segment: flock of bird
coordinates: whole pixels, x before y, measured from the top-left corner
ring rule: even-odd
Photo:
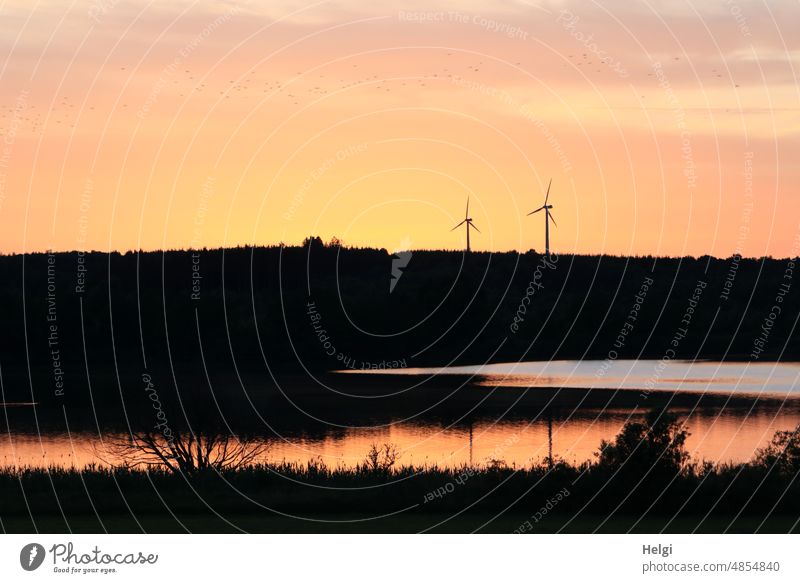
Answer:
[[[482,73],[491,76],[490,67],[507,66],[521,67],[520,62],[501,65],[496,62],[487,63],[481,60],[469,63],[462,62],[456,52],[446,52],[444,61],[437,66],[430,65],[427,71],[404,75],[397,73],[393,76],[371,72],[362,75],[354,74],[371,67],[362,63],[349,63],[348,74],[313,71],[297,71],[282,79],[268,78],[261,69],[255,68],[236,78],[222,78],[218,73],[200,72],[184,66],[167,66],[153,80],[153,72],[149,71],[142,78],[148,80],[143,87],[143,94],[155,95],[155,102],[171,97],[186,100],[196,96],[209,95],[220,101],[229,100],[249,101],[254,105],[271,99],[287,105],[302,106],[327,95],[358,88],[368,91],[368,95],[396,92],[412,88],[419,89],[435,88],[437,83],[457,81]],[[75,128],[81,118],[95,113],[107,116],[111,107],[117,108],[117,114],[135,116],[141,107],[140,98],[134,98],[132,93],[120,93],[116,100],[93,103],[90,96],[79,100],[63,95],[52,98],[51,104],[26,104],[22,109],[14,104],[0,106],[0,137],[8,131],[6,125],[14,123],[16,131],[26,130],[40,137],[48,126]],[[596,65],[597,59],[587,53],[567,55],[563,67],[579,67]],[[119,75],[127,75],[131,77],[119,77],[119,86],[136,86],[136,72],[127,67],[119,67]],[[721,79],[722,75],[714,68],[711,74]]]

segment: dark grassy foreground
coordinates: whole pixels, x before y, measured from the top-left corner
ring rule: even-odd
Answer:
[[[519,529],[532,532],[629,532],[694,532],[795,532],[800,514],[800,485],[798,481],[753,465],[687,472],[674,480],[647,478],[637,487],[626,476],[614,478],[605,468],[575,468],[557,463],[550,471],[543,466],[520,470],[496,468],[449,470],[403,468],[387,472],[379,470],[333,470],[322,467],[262,466],[218,474],[211,472],[187,477],[164,472],[90,469],[85,471],[27,470],[0,474],[1,520],[5,532],[183,532],[414,532],[426,530],[450,532],[512,532]]]
[[[0,473],[0,519],[5,532],[239,532],[408,532],[431,531],[460,532],[797,532],[800,510],[800,432],[780,432],[750,463],[726,466],[691,463],[684,447],[685,435],[671,415],[654,411],[642,422],[629,422],[612,443],[603,442],[595,462],[577,467],[558,461],[517,469],[496,460],[479,468],[398,467],[390,445],[376,449],[357,468],[331,468],[321,463],[256,465],[231,469],[208,468],[183,471],[88,468],[84,470],[8,470]]]

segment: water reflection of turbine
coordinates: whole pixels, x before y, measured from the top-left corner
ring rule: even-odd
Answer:
[[[548,466],[551,470],[553,466],[553,453],[552,430],[552,412],[548,407]]]
[[[473,423],[470,419],[469,428],[469,464],[472,468],[473,460]]]

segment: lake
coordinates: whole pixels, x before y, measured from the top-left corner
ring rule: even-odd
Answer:
[[[585,360],[581,361],[562,361],[499,363],[474,366],[458,366],[439,368],[409,368],[392,370],[392,374],[425,375],[467,375],[476,377],[476,382],[485,386],[575,388],[710,392],[757,396],[762,395],[800,396],[800,363],[725,363],[712,361],[644,360]],[[381,371],[346,371],[350,373],[370,374]]]
[[[691,434],[686,444],[694,459],[718,463],[746,461],[778,431],[793,429],[800,423],[799,365],[792,363],[748,363],[629,361],[557,361],[427,369],[391,370],[392,375],[410,375],[408,384],[417,384],[423,375],[474,375],[471,384],[486,390],[519,391],[521,387],[582,388],[643,391],[707,392],[739,399],[736,407],[723,405],[671,408]],[[311,432],[302,421],[281,429],[280,435],[264,435],[271,448],[265,461],[305,462],[319,459],[331,466],[353,466],[363,460],[372,444],[392,443],[401,451],[400,464],[455,466],[469,463],[483,465],[495,459],[520,468],[546,459],[551,446],[553,455],[573,463],[591,460],[603,440],[611,440],[627,421],[643,417],[644,408],[609,408],[580,408],[556,411],[551,419],[535,414],[522,417],[513,413],[448,422],[422,417],[359,423],[351,427],[332,426]],[[104,448],[103,439],[122,435],[112,428],[102,434],[82,430],[74,432],[47,431],[40,434],[30,429],[13,429],[0,435],[0,466],[81,467],[89,463],[105,464],[118,462]]]

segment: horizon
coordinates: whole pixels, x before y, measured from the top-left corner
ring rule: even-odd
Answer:
[[[288,244],[281,242],[280,243],[255,245],[243,244],[234,246],[216,247],[185,248],[108,250],[90,249],[49,249],[7,253],[0,252],[0,257],[14,257],[36,255],[81,253],[87,255],[95,254],[108,255],[118,254],[123,256],[131,254],[203,252],[269,249],[302,249],[306,247],[304,242]],[[659,255],[643,254],[623,255],[608,253],[560,253],[551,249],[551,255],[562,257],[602,257],[622,259],[687,259],[698,260],[706,258],[722,261],[733,260],[736,256],[741,261],[784,261],[797,260],[799,256],[774,256],[770,255],[758,256],[735,255],[719,256],[709,254],[699,255]],[[399,252],[408,251],[414,253],[449,253],[465,255],[465,250],[456,248],[404,248],[393,251],[384,247],[358,246],[339,240],[339,248],[350,251],[382,251],[391,256]],[[521,256],[531,254],[543,256],[544,250],[532,248],[525,250],[510,249],[498,250],[472,250],[469,254],[490,255],[517,254]],[[322,247],[330,249],[338,248],[330,242],[322,241]]]
[[[142,8],[131,0],[82,0],[67,8],[29,6],[16,0],[6,4],[0,46],[6,55],[0,73],[0,252],[7,254],[47,248],[148,249],[279,244],[316,230],[326,240],[338,233],[352,245],[392,249],[409,239],[413,247],[457,249],[464,245],[463,232],[448,232],[461,219],[467,197],[478,232],[472,238],[473,251],[500,252],[545,247],[542,219],[524,215],[541,205],[549,179],[555,226],[550,230],[551,247],[565,254],[744,257],[795,257],[800,251],[800,170],[785,161],[798,158],[800,41],[789,27],[796,17],[796,4],[787,1],[714,6],[585,5],[577,0],[482,5],[444,0],[404,7],[347,0],[301,7],[288,2],[265,6],[201,1],[186,9],[178,2]]]

